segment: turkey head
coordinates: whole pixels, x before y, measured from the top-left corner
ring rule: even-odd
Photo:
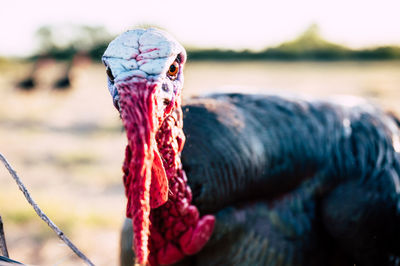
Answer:
[[[123,33],[110,43],[102,58],[108,77],[108,87],[113,99],[114,106],[119,110],[127,136],[127,145],[123,169],[125,190],[127,198],[127,217],[132,218],[134,235],[133,248],[138,263],[144,265],[170,264],[199,251],[205,244],[211,235],[214,225],[214,217],[208,214],[200,219],[197,208],[191,204],[191,192],[181,165],[180,156],[185,140],[182,127],[181,92],[183,85],[183,67],[186,60],[186,53],[183,47],[165,32],[155,29],[139,29]]]

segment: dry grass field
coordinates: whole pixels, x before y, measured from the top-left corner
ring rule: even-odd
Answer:
[[[106,77],[103,65],[84,63],[74,68],[71,74],[72,87],[64,92],[51,89],[55,79],[61,75],[63,66],[61,62],[48,62],[36,73],[38,86],[30,92],[16,90],[15,84],[29,73],[31,64],[1,62],[0,67],[0,150],[15,168],[40,206],[96,265],[118,265],[118,252],[119,230],[124,218],[125,200],[121,177],[121,168],[124,152],[125,138],[117,112],[113,107],[106,86]],[[273,93],[278,92],[304,94],[328,98],[335,94],[347,94],[365,97],[382,105],[386,109],[400,113],[400,61],[376,62],[210,62],[187,63],[186,69],[184,97],[219,91],[235,91],[259,93]],[[0,166],[0,214],[3,218],[10,256],[27,264],[40,265],[83,265],[36,215],[27,203],[6,170]]]

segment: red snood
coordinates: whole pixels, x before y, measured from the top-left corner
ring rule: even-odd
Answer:
[[[157,84],[145,82],[117,84],[120,97],[120,109],[122,120],[126,130],[128,142],[123,169],[125,190],[128,201],[127,206],[127,217],[132,218],[134,235],[133,246],[136,257],[137,263],[144,265],[172,264],[189,255],[199,252],[208,241],[213,231],[215,219],[212,215],[199,216],[198,208],[191,204],[192,194],[182,167],[180,156],[184,143],[185,138],[182,128],[182,112],[180,104],[180,95],[176,95],[166,108],[160,113],[158,106],[165,103],[157,101]]]

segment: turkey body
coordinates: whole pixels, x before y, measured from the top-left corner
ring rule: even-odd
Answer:
[[[399,218],[400,169],[398,149],[400,144],[396,121],[390,116],[370,105],[346,107],[336,103],[274,96],[234,94],[218,94],[189,100],[183,108],[184,130],[187,139],[181,157],[193,195],[193,204],[197,206],[201,213],[214,213],[216,220],[214,232],[209,242],[200,252],[181,261],[179,265],[373,265],[400,265],[400,247],[397,243],[399,236],[398,224]],[[131,265],[133,261],[131,222],[126,222],[122,233],[121,244],[121,265]]]

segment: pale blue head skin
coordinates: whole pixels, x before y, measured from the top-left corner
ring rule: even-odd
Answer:
[[[118,102],[119,98],[118,91],[118,85],[130,82],[148,82],[160,84],[160,90],[159,97],[170,101],[183,86],[183,66],[186,60],[186,50],[174,38],[167,33],[157,29],[151,28],[149,29],[137,29],[128,31],[120,35],[111,42],[103,55],[102,60],[107,69],[109,75],[108,80],[108,88],[113,99],[114,104],[118,109]],[[179,71],[176,78],[171,78],[168,74],[168,70],[176,59],[179,64]]]

